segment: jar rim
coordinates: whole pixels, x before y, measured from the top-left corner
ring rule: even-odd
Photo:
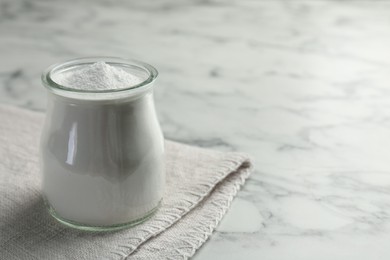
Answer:
[[[146,91],[146,90],[151,88],[152,84],[156,79],[158,75],[157,69],[151,65],[137,60],[108,56],[92,56],[90,57],[86,57],[73,59],[51,65],[47,69],[43,71],[41,78],[43,85],[49,90],[57,94],[68,97],[74,95],[78,96],[88,94],[95,96],[96,98],[100,97],[104,94],[116,94],[121,95],[126,93],[130,94],[134,94]],[[149,74],[146,79],[139,83],[125,88],[113,89],[93,90],[77,89],[68,87],[60,84],[53,80],[52,76],[60,71],[65,71],[77,66],[91,65],[100,61],[102,61],[110,65],[124,67],[141,69]]]

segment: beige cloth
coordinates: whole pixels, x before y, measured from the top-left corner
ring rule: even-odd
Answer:
[[[38,147],[40,132],[43,120],[43,114],[0,105],[0,255],[0,259],[166,259],[188,259],[207,240],[227,210],[233,198],[250,173],[251,164],[247,156],[239,153],[222,153],[189,146],[169,141],[166,142],[167,189],[161,208],[149,221],[132,228],[114,232],[88,232],[71,229],[56,222],[47,212],[41,198]]]

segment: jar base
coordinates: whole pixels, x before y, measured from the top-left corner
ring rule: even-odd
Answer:
[[[146,221],[152,217],[156,212],[159,208],[161,204],[161,200],[157,206],[148,212],[143,217],[124,223],[117,224],[113,225],[103,226],[87,225],[83,223],[80,223],[63,218],[58,214],[57,213],[47,200],[45,198],[45,203],[48,210],[51,216],[59,222],[64,225],[68,227],[80,230],[87,231],[97,232],[110,231],[115,231],[119,230],[133,227],[142,223]]]

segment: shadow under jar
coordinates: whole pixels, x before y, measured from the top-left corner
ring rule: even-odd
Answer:
[[[50,213],[62,223],[72,227],[87,230],[110,230],[123,228],[135,225],[147,219],[158,207],[163,195],[165,183],[164,156],[164,140],[155,112],[153,96],[153,84],[158,74],[155,68],[142,62],[108,57],[93,57],[69,61],[49,67],[42,75],[42,81],[48,91],[48,103],[46,117],[41,139],[41,164],[43,176],[43,187],[44,197]],[[60,85],[52,79],[58,74],[80,69],[102,60],[108,64],[123,70],[142,79],[141,83],[124,89],[100,90],[95,91],[74,89]]]

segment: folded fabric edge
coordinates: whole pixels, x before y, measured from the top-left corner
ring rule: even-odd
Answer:
[[[184,250],[182,249],[173,253],[172,259],[185,259],[192,256],[195,252],[208,238],[212,233],[217,225],[225,214],[237,192],[249,176],[253,168],[248,156],[244,154],[235,153],[231,153],[227,161],[237,163],[235,168],[227,167],[230,171],[225,178],[214,184],[210,191],[207,195],[201,197],[201,201],[194,203],[194,207],[185,214],[175,221],[168,226],[141,243],[135,248],[127,253],[123,251],[114,253],[122,257],[119,259],[133,259],[133,255],[143,250],[143,246],[155,239],[157,239],[165,233],[176,226],[190,214],[206,203],[213,203],[213,209],[207,215],[213,218],[210,225],[205,226],[201,223],[197,223],[200,225],[191,225],[187,233],[193,233],[197,235],[191,236],[191,241],[187,239],[175,238],[179,241],[181,240],[183,244],[191,245]],[[218,203],[215,201],[209,201],[212,195],[218,192],[219,194],[219,200],[223,203]],[[127,245],[118,245],[118,247],[124,249]],[[225,186],[222,190],[221,186]]]
[[[142,260],[147,259],[187,259],[194,255],[196,251],[200,248],[211,235],[229,208],[233,200],[237,193],[251,173],[252,168],[249,161],[245,161],[235,172],[227,176],[225,180],[217,184],[209,195],[194,209],[187,214],[179,221],[174,224],[164,232],[153,238],[147,241],[134,252],[123,259],[129,260],[130,259]],[[185,230],[184,234],[177,234],[181,230]],[[174,237],[174,242],[172,242],[172,237]]]

